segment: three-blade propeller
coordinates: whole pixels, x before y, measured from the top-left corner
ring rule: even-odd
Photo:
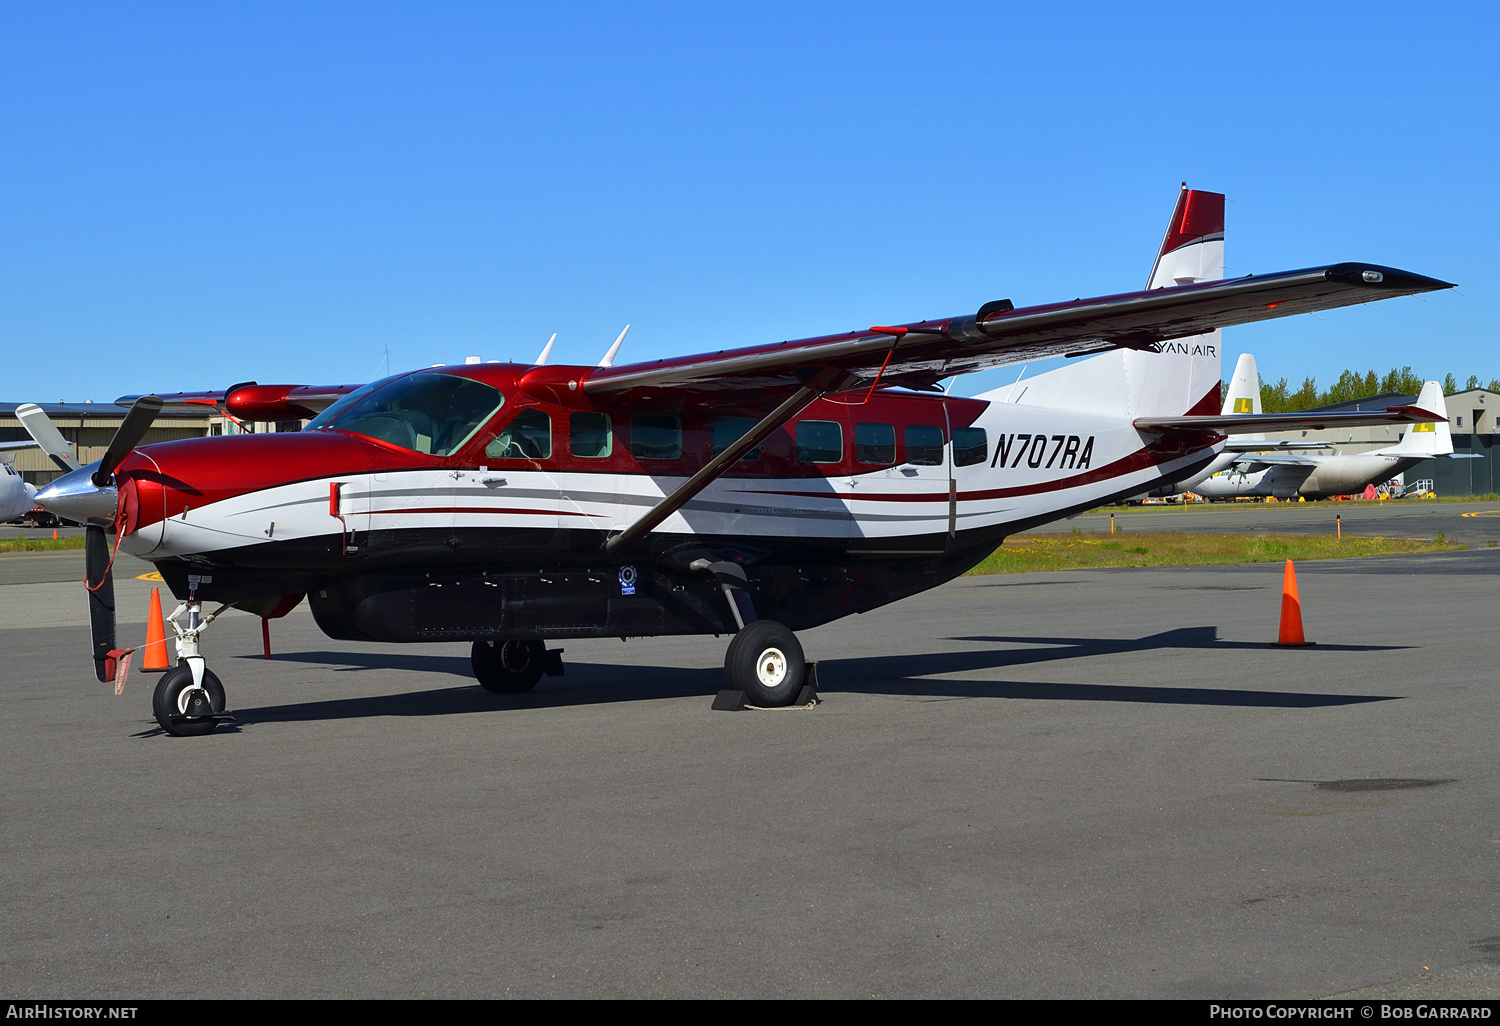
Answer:
[[[91,479],[97,487],[107,487],[113,484],[113,471],[125,457],[140,443],[164,405],[162,399],[154,395],[146,395],[136,400],[126,415],[121,425],[117,430]]]
[[[97,465],[79,468],[60,433],[39,407],[28,406],[21,421],[36,442],[60,465],[73,470],[37,492],[38,503],[61,516],[85,520],[86,538],[85,559],[91,632],[91,651],[99,680],[106,683],[114,673],[111,653],[116,647],[116,618],[108,521],[117,516],[114,471],[130,452],[138,446],[165,404],[158,396],[150,395],[136,399]]]

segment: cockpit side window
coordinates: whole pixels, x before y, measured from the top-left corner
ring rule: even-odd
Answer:
[[[365,395],[328,420],[308,426],[356,433],[420,453],[447,457],[458,451],[503,405],[503,396],[495,387],[451,374],[422,373],[399,378]]]
[[[547,413],[535,408],[521,410],[485,448],[486,457],[497,459],[547,460],[552,456],[551,418]]]

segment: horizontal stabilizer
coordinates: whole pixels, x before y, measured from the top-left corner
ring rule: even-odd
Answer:
[[[1207,431],[1238,434],[1271,430],[1312,429],[1325,430],[1333,428],[1419,422],[1447,421],[1443,417],[1415,406],[1399,406],[1380,411],[1321,413],[1311,411],[1277,414],[1245,414],[1136,418],[1133,426],[1144,431]]]

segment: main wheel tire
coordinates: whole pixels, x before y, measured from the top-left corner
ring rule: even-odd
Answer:
[[[546,650],[542,641],[512,641],[496,642],[478,641],[473,643],[471,654],[471,665],[478,683],[491,694],[515,694],[529,691],[538,683],[546,668]]]
[[[748,625],[734,636],[726,653],[725,662],[726,679],[730,689],[744,691],[750,704],[761,706],[787,706],[794,702],[805,682],[806,666],[802,648],[794,633],[784,625],[773,621],[760,620]]]
[[[193,687],[192,672],[188,665],[179,663],[160,678],[153,694],[153,713],[161,728],[170,735],[183,737],[207,735],[215,729],[218,721],[208,716],[189,716],[188,711]],[[213,672],[204,668],[201,685],[208,696],[210,709],[213,714],[223,713],[226,707],[226,696],[222,684]]]

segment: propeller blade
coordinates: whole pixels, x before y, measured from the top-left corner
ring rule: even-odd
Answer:
[[[137,446],[148,430],[164,404],[162,399],[153,395],[146,395],[136,400],[113,437],[92,479],[95,485],[102,487],[112,484],[113,471],[131,450]]]
[[[16,408],[16,416],[39,447],[65,472],[77,470],[79,466],[71,448],[51,420],[38,405],[27,403]]]
[[[86,527],[86,580],[90,589],[88,593],[93,658],[96,666],[96,675],[100,682],[107,682],[112,678],[107,669],[108,653],[116,647],[116,629],[115,602],[110,564],[109,537],[103,527],[91,525]]]

